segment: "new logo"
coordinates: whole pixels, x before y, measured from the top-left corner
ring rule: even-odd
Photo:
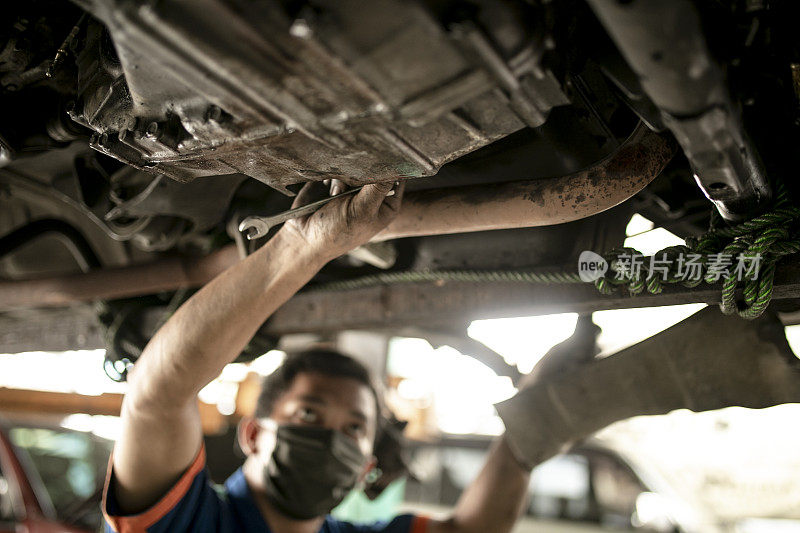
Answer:
[[[602,277],[608,271],[608,265],[604,258],[597,254],[591,251],[584,251],[579,255],[578,266],[578,272],[581,280],[585,282],[593,282]]]

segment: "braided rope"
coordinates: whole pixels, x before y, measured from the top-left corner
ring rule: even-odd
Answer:
[[[606,273],[594,282],[596,288],[604,295],[609,295],[624,286],[632,296],[643,293],[659,294],[667,284],[680,284],[691,289],[704,282],[709,284],[722,283],[721,311],[726,314],[736,314],[749,320],[762,315],[771,301],[776,263],[784,256],[800,252],[800,209],[791,204],[784,186],[779,182],[776,196],[770,211],[734,226],[720,226],[723,222],[720,217],[712,216],[711,229],[701,236],[687,238],[684,245],[668,247],[649,257],[632,248],[621,247],[612,250],[603,256],[608,265]],[[544,284],[583,283],[578,273],[564,272],[454,270],[435,271],[418,271],[390,272],[324,284],[314,289],[323,292],[349,290],[392,284],[430,282],[518,282]],[[738,267],[733,271],[720,268],[728,258],[739,260],[739,266],[749,264],[750,268],[746,271]],[[742,290],[743,300],[739,303],[736,297],[738,289]]]
[[[647,291],[653,294],[661,293],[665,284],[680,284],[692,288],[703,282],[710,284],[722,282],[721,309],[724,314],[736,314],[749,320],[762,315],[771,301],[776,264],[783,257],[800,251],[800,209],[791,205],[785,188],[780,183],[771,211],[734,226],[713,228],[701,236],[687,239],[685,245],[666,248],[649,257],[631,248],[618,248],[604,255],[610,269],[594,284],[602,294],[611,294],[618,287],[625,286],[632,295]],[[738,260],[738,267],[731,271],[725,261]],[[692,259],[692,273],[682,267],[687,266],[687,257]],[[736,296],[740,288],[743,296],[742,302],[738,302]],[[635,269],[623,262],[638,262]],[[742,266],[750,264],[747,270]],[[657,274],[655,264],[659,265]]]
[[[407,283],[434,282],[520,282],[544,284],[556,284],[583,283],[577,273],[559,272],[511,271],[448,270],[440,271],[424,270],[423,271],[389,272],[366,276],[350,280],[338,281],[325,284],[316,289],[325,292],[357,289],[380,285]]]

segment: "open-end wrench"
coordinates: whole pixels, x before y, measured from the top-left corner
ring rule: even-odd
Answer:
[[[345,191],[336,195],[299,207],[285,211],[276,215],[264,217],[260,216],[250,216],[246,218],[239,224],[238,229],[250,240],[256,239],[265,236],[272,227],[292,219],[302,217],[310,214],[316,211],[329,202],[340,197],[356,193],[364,187],[360,186]]]

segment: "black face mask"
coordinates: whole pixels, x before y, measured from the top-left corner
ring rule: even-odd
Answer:
[[[276,432],[276,443],[269,462],[264,467],[265,492],[270,502],[283,514],[296,519],[310,519],[328,514],[353,488],[366,461],[366,457],[355,442],[341,432],[320,427],[280,425]]]

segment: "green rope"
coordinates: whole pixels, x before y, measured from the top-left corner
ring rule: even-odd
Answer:
[[[703,282],[710,284],[722,282],[721,311],[726,314],[737,314],[743,318],[752,319],[762,315],[771,301],[776,264],[783,257],[800,251],[800,234],[798,226],[800,219],[800,208],[792,206],[785,188],[780,183],[771,210],[759,216],[736,225],[713,228],[701,236],[686,239],[685,245],[669,247],[648,258],[632,248],[618,248],[604,255],[610,269],[594,284],[602,294],[611,294],[617,287],[625,286],[633,296],[646,290],[653,294],[661,293],[665,284],[680,284],[692,288]],[[693,259],[693,271],[685,270],[687,256]],[[732,270],[726,265],[727,260],[737,261],[740,266]],[[639,261],[636,270],[624,262]],[[743,300],[738,303],[736,295],[741,288]],[[746,271],[741,265],[753,266]],[[659,266],[658,271],[654,266],[657,262]]]
[[[423,270],[419,271],[389,272],[366,276],[350,280],[346,280],[327,283],[315,289],[323,292],[349,290],[381,285],[407,283],[434,282],[519,282],[545,284],[583,283],[577,273],[557,272],[511,271],[450,270],[438,271]]]
[[[624,286],[632,296],[645,292],[660,294],[666,284],[680,284],[691,289],[704,282],[710,284],[722,283],[721,310],[726,314],[736,314],[750,320],[763,314],[771,300],[776,263],[784,256],[800,252],[800,208],[793,206],[783,185],[779,183],[771,210],[759,216],[736,225],[720,227],[722,221],[712,218],[711,230],[700,236],[687,238],[684,245],[667,247],[648,258],[633,248],[617,248],[604,255],[608,268],[605,274],[593,283],[602,294],[609,295]],[[544,284],[584,283],[576,272],[509,271],[452,270],[435,271],[418,271],[390,272],[324,284],[314,289],[320,291],[350,290],[389,284],[431,282],[518,282]],[[758,266],[747,271],[725,268],[725,259],[736,260],[741,265]],[[625,267],[625,261],[638,263],[638,268]],[[741,288],[743,300],[738,303],[736,295]]]

